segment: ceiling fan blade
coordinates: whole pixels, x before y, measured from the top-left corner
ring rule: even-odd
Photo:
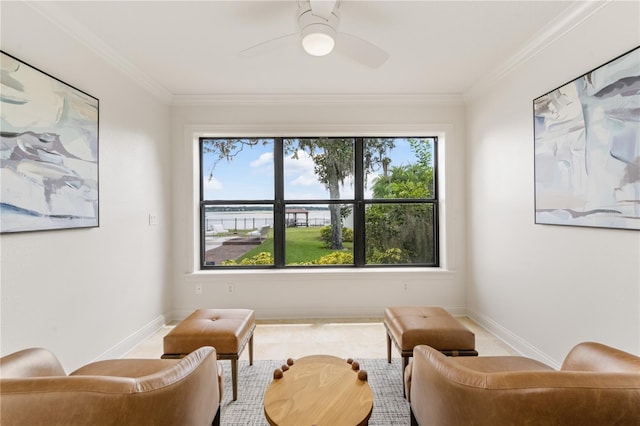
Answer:
[[[337,0],[311,0],[309,1],[312,14],[321,17],[326,20],[330,20],[329,19],[337,4]]]
[[[262,42],[239,52],[240,57],[253,57],[268,53],[277,50],[289,47],[291,45],[299,43],[299,33],[293,33]]]
[[[384,50],[365,40],[351,34],[339,32],[337,36],[335,49],[357,61],[372,68],[377,68],[383,64],[389,58],[389,54]]]

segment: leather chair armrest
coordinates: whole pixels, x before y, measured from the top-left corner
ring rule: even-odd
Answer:
[[[66,374],[61,364],[55,355],[46,349],[40,348],[29,348],[5,356],[0,359],[0,378],[21,378],[47,376],[65,376]]]
[[[585,371],[619,373],[635,373],[640,375],[640,358],[629,353],[599,343],[591,342],[584,342],[575,346],[567,355],[562,365],[561,370],[566,371]]]

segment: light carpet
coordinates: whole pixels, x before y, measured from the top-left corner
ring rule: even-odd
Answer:
[[[237,401],[232,401],[231,371],[230,362],[221,360],[224,370],[224,393],[221,408],[221,425],[227,426],[240,425],[250,425],[269,426],[264,415],[263,399],[265,391],[273,379],[274,370],[284,364],[284,360],[264,360],[254,361],[253,366],[249,366],[248,361],[240,359],[238,371],[238,396]],[[401,362],[400,358],[393,358],[391,365],[384,359],[356,359],[360,364],[360,368],[367,371],[369,384],[372,390],[374,400],[372,415],[369,421],[370,426],[410,425],[409,405],[403,395],[403,386],[401,370]]]

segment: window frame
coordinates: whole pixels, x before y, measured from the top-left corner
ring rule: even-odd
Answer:
[[[197,226],[200,245],[199,256],[199,270],[206,272],[210,271],[258,269],[262,270],[275,269],[279,270],[292,269],[355,268],[361,269],[378,268],[428,268],[432,269],[441,267],[440,219],[441,211],[439,180],[440,173],[439,166],[440,159],[439,146],[441,139],[437,132],[425,132],[435,134],[428,136],[382,136],[378,135],[344,136],[337,135],[325,136],[220,136],[199,135],[196,140],[198,159],[197,176],[199,191],[198,205],[199,219]],[[203,141],[208,139],[269,139],[274,141],[274,200],[205,200],[203,184]],[[325,137],[329,139],[354,139],[354,197],[347,199],[285,199],[284,194],[284,139],[316,139]],[[205,264],[205,212],[208,205],[235,205],[273,205],[274,265],[245,265],[241,266],[209,265]],[[325,204],[352,204],[354,215],[353,221],[354,241],[353,252],[354,264],[322,265],[286,265],[285,213],[287,205],[303,205]],[[380,199],[364,197],[364,144],[366,139],[430,139],[432,144],[433,180],[433,196],[429,198],[388,198]],[[429,205],[433,214],[433,239],[434,261],[421,263],[385,264],[367,264],[365,245],[365,215],[367,206],[381,204],[399,204],[397,203]]]

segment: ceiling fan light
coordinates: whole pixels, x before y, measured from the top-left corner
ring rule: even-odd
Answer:
[[[335,29],[328,25],[323,23],[313,23],[305,26],[302,30],[302,44],[305,51],[312,56],[323,56],[328,54],[333,50],[335,43],[335,39],[336,33]]]
[[[334,39],[330,35],[323,33],[318,32],[316,33],[310,33],[303,37],[302,42],[303,47],[305,51],[309,54],[313,56],[324,56],[328,54],[333,50],[335,43]]]

